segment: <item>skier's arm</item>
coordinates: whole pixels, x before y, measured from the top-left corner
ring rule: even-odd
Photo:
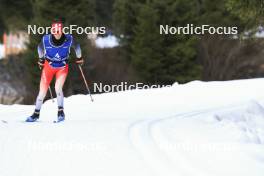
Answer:
[[[76,64],[83,65],[84,61],[82,57],[82,53],[81,50],[79,42],[78,44],[73,38],[72,45],[73,50],[74,49],[76,56],[76,62],[75,60]]]
[[[40,42],[38,46],[38,53],[39,59],[44,59],[44,49],[43,42]]]
[[[79,42],[78,44],[73,38],[72,44],[72,48],[74,49],[76,55],[76,59],[77,57],[78,59],[82,58],[82,54],[80,46]]]
[[[38,54],[39,58],[38,63],[40,67],[43,67],[45,61],[44,54],[44,49],[43,42],[41,41],[38,46]]]

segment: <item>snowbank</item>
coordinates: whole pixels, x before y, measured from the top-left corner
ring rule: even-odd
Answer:
[[[206,82],[196,81],[185,84],[175,84],[171,87],[147,90],[134,90],[122,92],[93,95],[95,100],[92,104],[89,96],[81,95],[71,96],[65,100],[66,121],[59,124],[53,124],[57,109],[56,105],[49,100],[44,104],[39,122],[32,124],[22,122],[33,110],[35,106],[22,106],[18,105],[8,106],[0,105],[0,176],[26,175],[31,176],[40,175],[91,175],[96,176],[106,175],[151,176],[156,175],[173,176],[177,175],[212,176],[233,175],[246,176],[262,176],[264,172],[264,111],[263,107],[264,97],[261,93],[264,89],[264,79],[253,79],[251,80],[244,80],[221,82]]]
[[[157,123],[151,126],[150,129],[154,139],[157,143],[158,148],[163,154],[167,156],[171,163],[181,163],[179,168],[184,174],[191,175],[207,176],[214,175],[218,176],[225,175],[233,176],[234,175],[262,175],[263,171],[264,153],[263,143],[264,135],[264,110],[262,106],[254,101],[253,101],[240,105],[213,109],[206,111],[195,112],[172,117],[166,119],[162,119]],[[172,170],[171,175],[176,171],[172,168],[167,168]]]

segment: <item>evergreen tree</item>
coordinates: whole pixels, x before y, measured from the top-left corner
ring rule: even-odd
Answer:
[[[112,21],[113,5],[115,0],[99,0],[101,1],[96,1],[95,8],[96,21],[96,25],[110,27],[112,27]]]
[[[4,29],[5,31],[12,30],[17,30],[17,29],[21,30],[25,30],[25,27],[27,23],[31,20],[32,16],[32,6],[30,2],[30,0],[22,0],[24,1],[18,0],[11,0],[13,1],[7,0],[0,0],[0,9],[1,13],[0,18],[0,28],[3,32]]]
[[[240,33],[241,32],[244,30],[244,29],[246,25],[245,21],[243,21],[236,15],[230,11],[228,9],[226,3],[227,5],[228,0],[219,1],[217,0],[200,0],[198,4],[199,9],[198,10],[199,19],[198,22],[201,25],[206,24],[214,26],[234,26],[238,27]]]
[[[0,15],[0,36],[1,36],[3,35],[4,31],[4,30],[6,27],[4,23],[4,21]],[[2,37],[0,38],[0,42],[3,42],[2,39],[3,41]]]
[[[262,0],[226,0],[226,5],[229,11],[233,14],[239,17],[242,21],[246,22],[247,26],[251,27],[253,25],[257,25],[262,24],[263,26],[264,19],[263,14],[264,16],[264,1]]]
[[[137,21],[138,25],[135,25],[134,29],[135,31],[135,38],[132,43],[132,63],[135,67],[145,82],[156,83],[161,80],[163,73],[164,64],[162,61],[163,56],[162,53],[163,48],[162,43],[162,38],[159,34],[158,25],[158,21],[159,17],[155,9],[151,7],[152,6],[149,3],[141,5],[139,13],[137,17]]]
[[[159,25],[180,26],[185,26],[188,24],[201,25],[205,24],[215,26],[237,26],[241,32],[244,28],[245,22],[241,21],[237,16],[229,11],[228,11],[226,3],[230,0],[224,0],[224,2],[215,0],[162,0],[135,0],[131,1],[125,0],[116,0],[114,7],[114,20],[117,27],[115,29],[118,34],[122,34],[121,42],[124,52],[123,57],[133,64],[134,67],[138,72],[141,79],[147,82],[154,83],[171,83],[175,81],[186,82],[195,79],[201,79],[201,72],[202,68],[200,63],[197,59],[197,44],[203,36],[187,35],[159,35]]]
[[[146,82],[164,84],[170,84],[176,81],[183,82],[187,82],[194,79],[200,79],[201,73],[201,67],[196,60],[196,43],[197,39],[195,36],[181,35],[160,35],[160,25],[179,26],[184,26],[187,24],[195,23],[196,17],[195,9],[196,7],[195,1],[173,0],[165,0],[163,1],[149,1],[145,4],[141,4],[137,17],[134,34],[134,39],[132,42],[132,63],[139,72],[140,77]]]
[[[133,42],[135,33],[134,26],[136,26],[137,22],[137,17],[140,7],[140,5],[145,3],[145,0],[115,0],[115,2],[113,6],[114,10],[113,16],[114,30],[117,35],[122,38],[121,39],[122,51],[122,56],[129,62],[131,62],[131,51],[132,53],[131,43]]]

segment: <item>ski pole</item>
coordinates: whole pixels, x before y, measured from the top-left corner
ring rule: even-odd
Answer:
[[[50,86],[48,87],[50,95],[50,96],[52,100],[53,104],[55,102],[53,96]],[[40,70],[43,70],[41,69],[43,68],[39,67]],[[46,81],[46,76],[45,78],[45,83]]]
[[[55,102],[53,97],[52,92],[50,87],[49,85],[49,89],[48,87],[50,95],[53,103]]]
[[[78,65],[79,68],[82,76],[85,84],[86,86],[86,88],[90,96],[92,103],[94,101],[91,94],[90,90],[85,77],[82,69],[81,65]]]

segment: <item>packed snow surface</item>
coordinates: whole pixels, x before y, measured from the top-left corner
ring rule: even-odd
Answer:
[[[181,85],[176,83],[171,87],[146,90],[133,90],[129,91],[94,95],[95,102],[91,102],[88,95],[79,95],[68,97],[65,101],[65,107],[66,121],[58,124],[51,123],[56,119],[57,105],[50,100],[45,103],[42,110],[39,122],[33,123],[24,123],[25,118],[33,112],[35,106],[16,105],[10,106],[0,105],[0,176],[45,176],[49,175],[82,176],[191,176],[263,176],[264,166],[264,79],[254,79],[250,80],[244,80],[221,82],[206,82],[196,81]]]

